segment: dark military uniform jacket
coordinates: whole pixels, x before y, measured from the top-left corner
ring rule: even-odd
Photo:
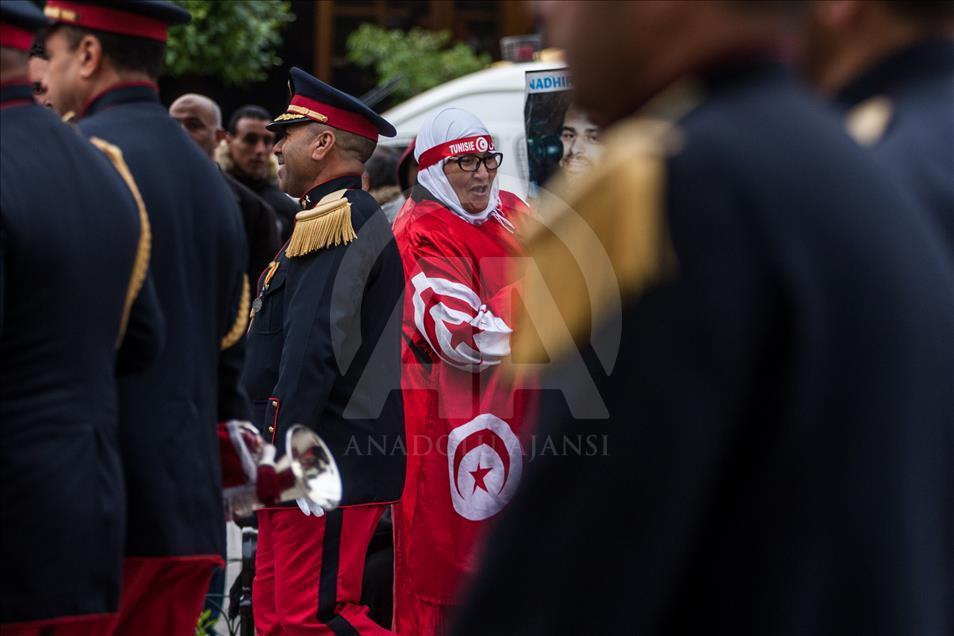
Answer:
[[[930,214],[947,241],[950,253],[954,259],[954,43],[947,38],[922,42],[892,54],[859,76],[839,93],[838,102],[846,110],[849,128],[860,142],[869,147],[887,175],[919,206]]]
[[[723,64],[652,103],[670,114],[668,123],[633,117],[606,131],[602,163],[582,184],[555,187],[566,204],[541,215],[551,221],[527,247],[546,284],[528,274],[526,304],[535,333],[514,342],[515,361],[552,362],[540,385],[548,388],[524,481],[488,545],[470,603],[459,619],[458,634],[864,634],[868,635],[951,634],[954,566],[954,426],[954,283],[944,262],[944,247],[920,215],[910,215],[869,155],[848,138],[839,121],[813,102],[782,65],[756,60]]]
[[[0,612],[1,623],[116,611],[119,596],[126,503],[118,441],[117,344],[122,332],[126,336],[122,346],[126,370],[146,368],[160,348],[161,318],[153,289],[145,276],[149,250],[148,232],[131,191],[105,156],[48,110],[35,104],[29,84],[0,87],[0,406]]]
[[[239,341],[246,322],[243,301],[246,249],[241,217],[233,196],[216,168],[164,109],[153,85],[120,85],[100,95],[88,105],[78,126],[84,134],[103,138],[120,147],[140,188],[151,222],[153,236],[152,271],[166,324],[165,345],[155,365],[145,372],[123,378],[120,383],[120,436],[129,500],[129,519],[126,552],[131,556],[215,555],[224,553],[224,518],[216,429],[219,402],[243,402],[237,383],[241,361],[224,358],[221,350]]]
[[[221,174],[234,195],[242,214],[248,250],[248,258],[246,272],[250,281],[256,281],[281,247],[278,231],[278,220],[275,212],[266,201],[227,172],[222,170]]]
[[[360,189],[360,176],[343,176],[318,186],[308,193],[307,200],[316,204],[325,196],[344,189],[356,238],[349,243],[325,247],[290,258],[286,244],[271,268],[259,280],[248,339],[244,382],[253,405],[254,420],[266,438],[277,446],[279,456],[285,453],[285,436],[294,423],[310,427],[322,437],[334,455],[343,478],[343,505],[397,500],[402,492],[404,475],[403,408],[400,392],[400,346],[403,269],[389,223],[372,197]],[[305,227],[300,219],[294,233]]]

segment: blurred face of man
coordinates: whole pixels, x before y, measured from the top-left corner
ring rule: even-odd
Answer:
[[[491,187],[496,176],[498,169],[488,170],[485,164],[481,162],[477,171],[464,171],[454,157],[445,162],[443,169],[464,210],[472,214],[479,214],[485,210],[489,202]],[[482,157],[491,153],[485,153]]]
[[[170,115],[180,123],[186,131],[208,156],[212,159],[216,147],[224,134],[222,130],[216,125],[215,116],[211,108],[197,100],[187,97],[176,100],[170,108]]]
[[[598,135],[599,130],[595,123],[590,120],[585,113],[571,106],[566,112],[561,131],[561,139],[563,146],[563,156],[559,163],[560,167],[571,175],[579,174],[589,170],[602,153]]]
[[[268,167],[268,156],[272,151],[275,141],[275,135],[266,129],[267,121],[253,118],[241,118],[236,124],[235,134],[228,136],[229,153],[239,173],[249,178],[258,180],[266,178]]]
[[[28,72],[29,80],[33,88],[34,97],[37,103],[44,106],[50,106],[47,96],[48,90],[45,77],[49,64],[48,60],[38,57],[30,57],[28,63]]]
[[[90,36],[84,37],[79,46],[75,50],[70,50],[69,41],[62,29],[55,29],[46,39],[44,48],[48,57],[48,66],[45,74],[47,90],[46,99],[61,116],[69,112],[80,113],[86,101],[90,87],[89,77],[91,61],[88,56],[93,52],[98,56],[100,52],[98,40]],[[90,39],[95,43],[95,51],[91,51]]]
[[[878,3],[866,3],[835,0],[809,2],[802,21],[802,29],[799,50],[799,62],[801,69],[807,80],[822,92],[834,93],[851,77],[850,67],[843,68],[842,60],[856,47],[858,25],[863,23],[865,15],[878,10]]]
[[[673,38],[683,35],[681,23],[695,3],[682,0],[643,0],[636,2],[539,0],[534,6],[544,22],[548,39],[553,45],[564,49],[567,61],[572,71],[576,98],[581,108],[593,114],[600,124],[628,114],[636,96],[655,90],[653,66],[665,55]]]

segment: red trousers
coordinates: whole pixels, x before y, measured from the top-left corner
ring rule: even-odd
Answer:
[[[123,585],[120,600],[120,609],[112,633],[118,636],[167,636],[175,634],[189,635],[194,634],[197,621],[202,610],[214,569],[223,565],[223,559],[217,555],[197,555],[178,557],[126,557],[123,566]]]
[[[362,579],[366,554],[372,536],[385,507],[380,505],[339,508],[320,517],[306,516],[296,507],[269,508],[258,511],[259,529],[255,576],[253,586],[253,609],[257,636],[298,635],[339,635],[343,634],[382,635],[392,633],[373,622],[367,614],[368,608],[360,604]]]

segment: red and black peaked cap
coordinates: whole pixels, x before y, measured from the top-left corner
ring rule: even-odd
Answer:
[[[169,26],[190,23],[192,15],[183,8],[164,0],[48,0],[44,14],[58,24],[71,25],[87,29],[165,42]]]
[[[393,138],[396,134],[396,129],[390,123],[358,99],[325,83],[297,67],[293,67],[290,72],[291,101],[285,111],[266,126],[273,131],[285,126],[314,121],[377,141],[379,135]]]

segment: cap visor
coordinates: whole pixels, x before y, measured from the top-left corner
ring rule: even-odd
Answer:
[[[301,116],[297,116],[293,118],[276,119],[267,124],[266,125],[266,129],[272,131],[291,125],[312,122],[313,120],[307,117]]]

